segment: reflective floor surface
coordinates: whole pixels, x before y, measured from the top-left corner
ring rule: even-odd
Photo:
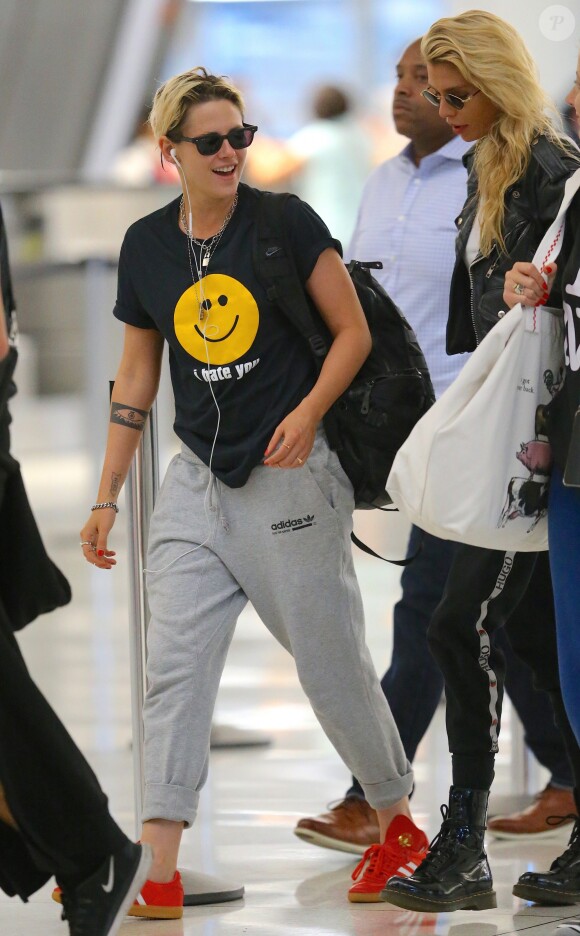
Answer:
[[[289,656],[276,644],[250,608],[241,617],[219,693],[215,722],[269,733],[272,743],[268,747],[214,751],[197,825],[184,835],[179,865],[245,885],[245,899],[228,904],[186,909],[182,922],[128,921],[121,931],[128,936],[335,936],[424,936],[444,933],[453,936],[492,936],[530,930],[537,936],[551,934],[557,922],[574,916],[574,908],[537,908],[511,896],[511,887],[523,870],[545,868],[565,846],[565,835],[538,843],[488,842],[498,899],[497,910],[436,915],[405,912],[388,905],[352,905],[345,899],[355,857],[305,844],[291,833],[298,818],[320,812],[331,801],[341,798],[349,782],[348,773],[322,732],[299,685]],[[87,436],[83,410],[75,400],[19,400],[14,407],[14,450],[22,463],[30,497],[49,550],[73,584],[73,604],[33,624],[22,634],[21,643],[32,673],[95,769],[110,798],[111,812],[129,835],[135,834],[131,734],[131,702],[125,512],[119,514],[115,546],[119,552],[119,567],[111,574],[90,569],[81,558],[78,535],[96,491],[95,472],[101,454],[77,443]],[[439,804],[446,802],[450,776],[442,706],[415,760],[414,818],[432,837],[440,826]],[[392,608],[399,592],[397,569],[358,553],[356,559],[367,612],[368,640],[378,670],[382,673],[389,661]],[[64,936],[68,932],[46,885],[27,905],[0,895],[0,936]],[[515,727],[507,704],[492,804],[495,812],[523,792],[514,781]],[[357,519],[357,529],[375,545],[401,557],[404,546],[404,527],[396,517],[365,514]]]

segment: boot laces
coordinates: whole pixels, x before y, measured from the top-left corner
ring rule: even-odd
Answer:
[[[447,804],[441,804],[440,809],[443,820],[440,830],[431,842],[426,856],[420,866],[421,872],[427,871],[436,874],[441,867],[445,865],[447,861],[455,855],[458,842],[462,845],[468,844],[469,839],[474,837],[473,831],[468,824],[449,817],[449,808]]]
[[[571,818],[574,820],[574,826],[566,849],[561,856],[555,859],[551,866],[551,870],[563,869],[573,861],[577,860],[580,856],[580,818],[574,814],[568,814],[567,816],[559,817],[549,817],[552,819],[559,819],[557,823],[553,822],[549,824],[557,825]]]

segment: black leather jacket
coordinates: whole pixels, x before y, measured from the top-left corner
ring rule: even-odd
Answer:
[[[564,152],[543,135],[532,141],[532,155],[523,178],[508,189],[505,200],[504,237],[507,253],[502,253],[496,244],[488,256],[477,255],[468,271],[464,258],[465,249],[475,218],[477,207],[477,179],[473,171],[474,147],[462,158],[468,170],[468,195],[463,210],[457,219],[456,260],[450,289],[450,308],[446,338],[447,354],[472,351],[498,320],[500,311],[506,308],[503,299],[505,273],[518,261],[531,261],[543,235],[558,212],[566,180],[580,165],[580,155],[571,143],[568,152]],[[559,304],[558,281],[551,292],[551,305]]]

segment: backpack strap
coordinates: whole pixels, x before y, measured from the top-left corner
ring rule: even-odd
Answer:
[[[360,549],[369,555],[379,559],[401,567],[407,566],[416,558],[423,547],[423,537],[416,552],[412,555],[404,559],[400,560],[389,559],[380,555],[370,547],[359,539],[354,532],[351,532],[350,537],[352,542]],[[388,512],[397,511],[397,508],[379,508]]]
[[[328,350],[328,343],[310,308],[303,285],[300,279],[290,245],[284,220],[284,209],[289,199],[297,197],[289,193],[276,193],[261,191],[257,210],[253,248],[253,263],[255,275],[265,289],[268,299],[279,307],[308,343],[319,372]],[[387,559],[372,550],[351,533],[351,540],[360,548],[371,555],[395,565],[406,566],[415,556],[400,561]],[[331,409],[324,419],[324,425],[330,447],[336,450],[338,441]]]
[[[269,300],[279,307],[308,342],[318,370],[322,368],[322,362],[328,351],[328,344],[311,310],[301,281],[296,266],[287,235],[284,219],[284,209],[289,199],[297,197],[289,193],[262,192],[258,204],[253,251],[253,262],[256,276],[265,288]]]
[[[328,352],[329,344],[320,321],[315,318],[299,276],[289,239],[284,218],[284,211],[289,199],[298,197],[290,193],[275,193],[262,191],[258,202],[253,249],[253,261],[255,274],[266,290],[268,299],[279,307],[308,343],[317,371],[320,372],[325,357]],[[323,421],[330,447],[336,451],[340,446],[340,440],[335,425],[335,420],[331,409],[325,416]]]

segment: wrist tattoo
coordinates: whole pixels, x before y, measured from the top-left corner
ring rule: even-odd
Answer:
[[[124,404],[112,402],[111,409],[110,422],[118,424],[143,431],[148,412],[136,408],[132,408]]]

